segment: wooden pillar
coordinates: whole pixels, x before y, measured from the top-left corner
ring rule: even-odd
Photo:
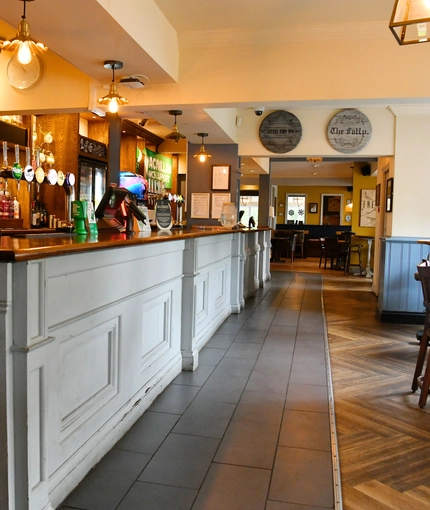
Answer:
[[[107,184],[114,183],[119,185],[120,161],[121,132],[121,120],[117,114],[106,113],[106,117],[109,122],[109,140],[108,163],[108,177]]]
[[[269,212],[269,207],[271,204],[271,178],[270,174],[266,174],[262,175],[259,175],[259,191],[258,224],[259,227],[270,227]]]

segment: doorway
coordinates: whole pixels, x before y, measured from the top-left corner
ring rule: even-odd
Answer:
[[[339,194],[322,194],[321,197],[321,212],[320,225],[341,225],[341,212],[343,209],[343,195]]]

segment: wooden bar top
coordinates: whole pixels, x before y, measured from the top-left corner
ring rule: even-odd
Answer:
[[[245,233],[256,231],[268,230],[268,227],[249,229],[231,229],[223,227],[199,227],[190,229],[174,229],[167,231],[138,232],[129,234],[112,231],[99,231],[98,236],[80,235],[56,232],[40,232],[36,230],[22,231],[14,233],[3,230],[0,236],[0,261],[7,262],[14,262],[30,260],[96,250],[117,248],[149,243],[164,242],[169,241],[239,232]]]

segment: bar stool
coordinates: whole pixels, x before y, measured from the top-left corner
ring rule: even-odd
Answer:
[[[299,230],[295,232],[297,232],[297,236],[296,245],[300,247],[301,258],[303,259],[304,257],[304,246],[305,236],[305,232],[304,230],[302,231]]]
[[[430,335],[430,266],[428,261],[424,261],[417,266],[418,274],[414,277],[421,282],[425,311],[425,322],[414,374],[412,384],[412,391],[415,392],[418,388],[421,388],[421,392],[419,400],[419,405],[422,409],[426,404],[428,394],[430,385],[430,360],[428,356],[424,374],[422,377],[422,372],[428,347],[428,343]]]
[[[344,274],[349,273],[350,267],[359,267],[360,275],[363,273],[362,255],[361,251],[363,246],[362,244],[352,244],[352,236],[356,234],[353,232],[346,231],[342,233],[347,244],[346,251],[346,257],[344,269]],[[351,263],[351,254],[358,254],[358,263]]]

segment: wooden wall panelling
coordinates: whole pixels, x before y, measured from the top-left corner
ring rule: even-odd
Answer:
[[[53,137],[53,141],[50,147],[55,157],[55,163],[53,166],[57,171],[60,170],[64,173],[74,173],[78,178],[78,156],[79,114],[57,114],[55,115],[43,115],[37,116],[37,137],[36,146],[43,142],[43,133],[51,132]],[[46,184],[42,184],[37,195],[37,199],[46,205],[48,214],[53,214],[61,219],[66,219],[66,194],[63,188],[57,185],[53,186]],[[44,171],[48,170],[48,165],[44,165]]]
[[[137,171],[137,173],[146,177],[145,164],[145,159],[143,156],[143,151],[145,150],[146,146],[146,140],[139,137],[137,139],[137,148],[139,148],[142,152],[142,159],[139,164]]]
[[[381,238],[381,259],[378,302],[378,311],[380,319],[385,322],[423,323],[423,305],[421,285],[414,278],[417,264],[428,257],[428,246],[417,243],[418,238],[392,238]]]
[[[109,144],[109,126],[106,120],[100,121],[88,121],[88,138],[98,141],[107,145]]]
[[[121,137],[120,160],[120,171],[127,171],[136,172],[136,160],[137,138],[135,135],[125,133],[122,133]]]

